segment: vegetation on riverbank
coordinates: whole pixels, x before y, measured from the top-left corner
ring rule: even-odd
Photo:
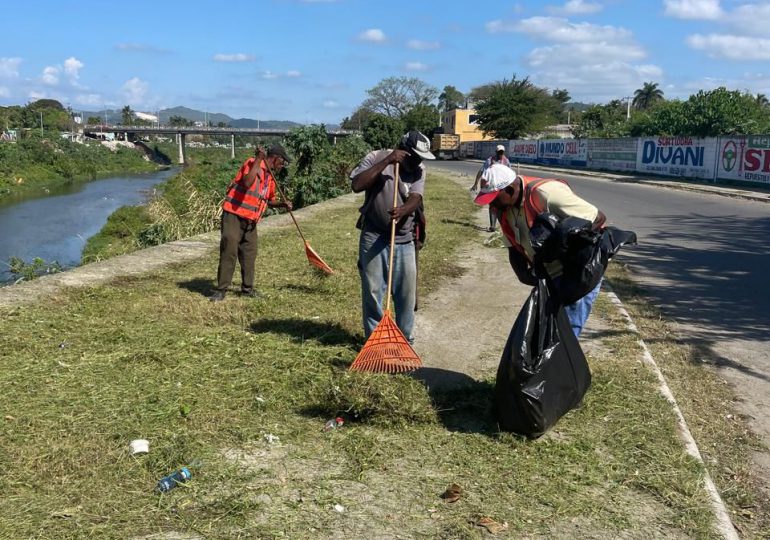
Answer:
[[[101,231],[87,241],[81,260],[86,263],[179,239],[215,229],[219,222],[221,202],[227,188],[242,163],[253,154],[253,148],[237,150],[235,159],[230,158],[230,148],[188,148],[188,164],[182,172],[158,186],[159,195],[148,203],[147,207],[124,207],[115,212]],[[350,192],[348,174],[370,148],[359,137],[342,138],[336,145],[330,145],[324,126],[305,126],[291,130],[284,142],[294,159],[287,170],[278,176],[286,195],[297,209]]]
[[[617,537],[623,535],[712,538],[710,508],[700,485],[701,468],[682,452],[669,404],[657,394],[655,378],[637,360],[636,337],[613,325],[607,330],[608,344],[590,357],[595,381],[582,406],[565,417],[551,434],[533,442],[498,433],[490,413],[491,379],[476,381],[458,391],[431,394],[411,376],[357,376],[346,369],[362,345],[355,217],[357,203],[352,201],[303,220],[303,229],[337,274],[321,279],[308,264],[291,225],[263,233],[258,264],[263,301],[234,296],[216,305],[206,299],[218,254],[142,278],[123,278],[101,287],[64,291],[44,304],[4,310],[5,329],[0,336],[0,385],[10,390],[0,405],[3,468],[0,484],[8,511],[0,517],[0,537],[32,536],[125,538],[173,531],[209,537],[363,537],[403,535],[412,537],[481,538],[480,517],[507,524],[509,537]],[[422,294],[437,288],[459,273],[456,254],[479,237],[471,226],[476,212],[462,187],[432,174],[427,186],[430,238],[420,257]],[[162,496],[152,492],[159,477],[187,464],[196,464],[190,484]],[[130,457],[126,445],[134,438],[150,439],[150,455]],[[439,497],[450,482],[463,486],[460,500],[452,504]],[[347,422],[340,430],[322,433],[324,421],[341,414]]]
[[[58,132],[46,132],[43,137],[37,132],[30,132],[16,142],[0,142],[0,200],[13,194],[54,189],[58,186],[77,180],[90,180],[109,175],[146,172],[159,169],[157,164],[144,158],[144,153],[124,146],[116,146],[114,151],[97,141],[88,141],[83,144],[77,143],[61,137]]]

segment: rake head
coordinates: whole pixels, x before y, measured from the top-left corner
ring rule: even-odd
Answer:
[[[391,317],[390,312],[386,310],[381,321],[374,330],[350,367],[351,371],[362,371],[376,373],[395,373],[412,371],[422,366],[421,360]]]
[[[321,258],[311,247],[308,242],[305,242],[306,255],[310,264],[311,264],[326,274],[329,275],[333,274],[334,272]]]

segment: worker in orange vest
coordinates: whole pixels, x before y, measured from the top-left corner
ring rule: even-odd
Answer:
[[[231,283],[237,259],[241,269],[241,294],[252,297],[261,297],[254,288],[255,272],[255,264],[258,247],[257,225],[267,208],[292,208],[290,201],[276,201],[275,178],[271,175],[283,169],[290,160],[284,148],[279,145],[272,145],[267,151],[266,156],[263,149],[258,148],[255,157],[247,159],[241,167],[227,191],[222,207],[220,251],[216,289],[209,299],[214,302],[223,301]]]

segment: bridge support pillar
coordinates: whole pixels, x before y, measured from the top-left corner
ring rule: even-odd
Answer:
[[[185,164],[185,133],[179,133],[178,138],[179,146],[178,144],[179,154],[178,162],[181,166]]]
[[[336,134],[333,138],[333,140],[332,144],[336,146],[337,142],[337,139]]]
[[[234,159],[235,157],[235,138],[234,134],[231,134],[231,159]]]

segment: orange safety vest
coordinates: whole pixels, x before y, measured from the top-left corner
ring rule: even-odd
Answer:
[[[533,177],[526,177],[522,176],[523,189],[524,191],[521,204],[524,210],[527,227],[531,228],[537,215],[546,210],[535,201],[534,194],[534,190],[545,183],[554,181],[561,182],[569,186],[566,181],[558,179],[545,179]],[[512,226],[508,221],[508,211],[502,213],[498,217],[501,225],[501,229],[503,233],[515,249],[516,249],[526,257],[527,255],[524,249],[517,240]]]
[[[248,188],[242,185],[240,181],[256,163],[255,158],[249,158],[238,172],[228,189],[222,206],[223,210],[237,215],[242,218],[257,222],[260,220],[267,206],[268,201],[274,197],[274,180],[267,170],[262,161],[259,165],[260,170],[254,183]]]

